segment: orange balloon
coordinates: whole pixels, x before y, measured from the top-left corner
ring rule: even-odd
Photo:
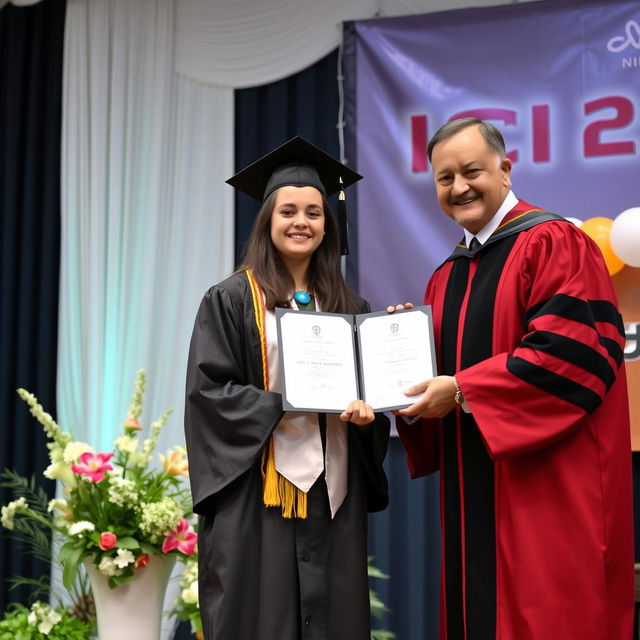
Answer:
[[[584,221],[580,228],[593,239],[600,249],[604,258],[609,274],[612,276],[617,273],[624,267],[625,263],[616,255],[611,247],[610,240],[610,233],[613,220],[605,217],[595,217]]]

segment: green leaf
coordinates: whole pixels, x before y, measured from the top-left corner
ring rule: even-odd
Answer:
[[[75,547],[67,554],[65,561],[61,560],[63,567],[63,584],[67,590],[71,590],[75,581],[79,565],[84,555],[84,549]]]
[[[71,540],[64,543],[60,548],[58,554],[58,558],[61,563],[63,563],[77,551],[77,550],[81,548],[76,541]]]
[[[140,544],[140,548],[142,552],[147,554],[149,555],[153,555],[155,554],[157,550],[154,546],[150,544],[145,542],[141,542]]]
[[[135,538],[128,536],[130,537],[123,537],[117,539],[117,548],[127,549],[131,550],[140,549],[141,545]]]
[[[383,630],[372,630],[371,635],[371,640],[390,640],[396,637],[394,633],[389,631]]]

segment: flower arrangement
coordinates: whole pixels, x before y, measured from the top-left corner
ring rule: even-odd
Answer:
[[[41,602],[34,602],[30,609],[15,603],[0,622],[0,640],[85,640],[91,635],[91,626],[75,617],[62,607],[55,609]]]
[[[90,558],[100,573],[107,577],[111,588],[131,581],[136,573],[146,567],[152,555],[172,554],[186,557],[195,554],[197,537],[188,520],[192,510],[190,494],[179,477],[188,475],[185,449],[177,446],[165,456],[161,455],[162,469],[149,468],[158,437],[171,411],[166,412],[150,426],[149,437],[141,441],[139,437],[142,430],[140,423],[146,381],[145,370],[139,370],[128,414],[123,427],[123,433],[114,441],[114,452],[96,452],[89,444],[73,440],[72,435],[62,430],[38,402],[36,397],[22,388],[17,392],[28,405],[33,416],[41,423],[48,438],[50,464],[43,473],[47,478],[59,480],[63,486],[63,497],[49,501],[48,514],[22,496],[2,507],[1,519],[3,527],[13,530],[18,517],[51,529],[63,538],[58,557],[63,567],[63,586],[71,592],[78,575],[78,568],[83,559]]]
[[[175,602],[176,606],[171,612],[178,620],[189,621],[191,625],[192,632],[198,640],[203,640],[203,636],[202,623],[200,615],[198,593],[198,567],[196,555],[192,555],[186,561],[185,567],[180,584],[180,593]]]

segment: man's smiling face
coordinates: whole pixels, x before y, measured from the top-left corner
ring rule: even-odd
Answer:
[[[478,125],[472,125],[443,140],[434,146],[432,153],[432,165],[439,204],[446,214],[471,233],[476,234],[492,219],[510,190],[510,180],[511,162],[508,158],[499,156],[488,144],[480,132]]]

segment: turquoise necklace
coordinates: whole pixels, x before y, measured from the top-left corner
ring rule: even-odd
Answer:
[[[309,293],[305,291],[299,290],[294,293],[294,298],[297,304],[307,305],[311,302],[312,298]]]

